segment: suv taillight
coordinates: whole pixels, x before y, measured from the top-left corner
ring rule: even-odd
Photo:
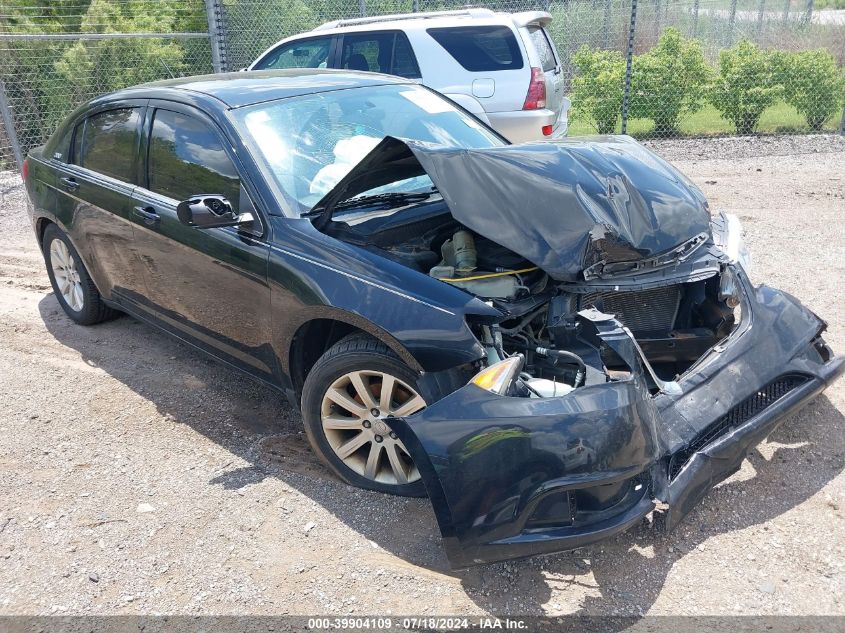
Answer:
[[[546,108],[546,89],[545,76],[541,68],[531,67],[531,79],[523,106],[523,110],[531,110]]]
[[[28,164],[28,158],[24,159],[21,170],[22,179],[25,181],[27,180],[28,176],[29,165]]]

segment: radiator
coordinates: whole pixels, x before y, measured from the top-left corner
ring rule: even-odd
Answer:
[[[583,295],[580,302],[581,309],[593,306],[602,311],[614,315],[635,334],[655,332],[665,333],[673,329],[681,298],[681,285],[670,286],[640,291],[608,291],[596,292]]]

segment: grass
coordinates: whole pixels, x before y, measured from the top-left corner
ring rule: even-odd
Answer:
[[[708,104],[699,111],[685,116],[680,123],[680,136],[694,137],[728,135],[736,133],[732,124],[721,116],[715,108]],[[807,133],[811,132],[802,116],[790,105],[779,101],[764,112],[757,127],[757,133]],[[654,122],[647,119],[629,119],[627,133],[638,138],[650,137]],[[570,119],[568,136],[592,135],[596,133],[594,126],[585,120]],[[828,131],[838,131],[842,112],[837,112],[826,121],[824,129]],[[618,122],[616,132],[621,132],[621,123]]]

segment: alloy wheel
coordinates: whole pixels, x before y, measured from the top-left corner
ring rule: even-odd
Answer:
[[[84,306],[84,297],[78,268],[74,257],[63,240],[54,238],[50,245],[50,257],[53,274],[60,293],[69,307],[76,312],[80,312]]]
[[[389,417],[402,417],[413,414],[427,406],[422,397],[408,384],[392,375],[383,372],[363,370],[347,373],[334,381],[323,396],[321,408],[322,428],[330,446],[345,465],[357,473],[371,480],[390,485],[408,484],[418,480],[420,475],[405,447],[384,421]]]

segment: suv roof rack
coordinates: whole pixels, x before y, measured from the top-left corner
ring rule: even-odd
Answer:
[[[313,29],[315,31],[320,31],[349,26],[360,25],[382,22],[404,20],[427,19],[443,17],[463,17],[485,18],[495,15],[494,11],[484,8],[474,8],[468,7],[461,10],[455,10],[397,14],[344,19],[327,22]]]

